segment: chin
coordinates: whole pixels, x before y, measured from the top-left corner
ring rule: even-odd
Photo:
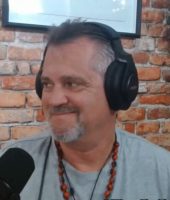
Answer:
[[[85,134],[85,130],[84,126],[80,123],[79,122],[76,126],[67,130],[60,130],[60,131],[57,129],[51,127],[54,139],[55,139],[55,141],[67,143],[72,142],[78,140],[81,136]]]

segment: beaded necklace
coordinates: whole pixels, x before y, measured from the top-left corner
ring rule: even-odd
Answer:
[[[74,194],[74,190],[72,188],[65,168],[62,160],[63,158],[63,152],[59,143],[57,141],[56,145],[58,156],[58,172],[60,180],[60,188],[63,195],[64,200],[70,200],[68,199],[72,196],[73,199],[75,200]],[[111,152],[108,157],[111,155],[112,160],[110,172],[110,176],[104,193],[104,200],[108,199],[110,196],[113,189],[115,180],[116,172],[116,163],[118,156],[118,152],[119,144],[115,139]],[[92,200],[94,192],[95,189],[100,175],[108,159],[106,159],[106,160],[99,172],[94,185],[90,198],[90,200]],[[69,185],[66,184],[64,176],[65,175],[67,179],[67,181]]]

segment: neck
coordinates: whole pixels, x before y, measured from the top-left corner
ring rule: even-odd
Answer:
[[[111,151],[115,140],[115,134],[113,134],[113,130],[110,134],[105,133],[105,137],[98,141],[94,140],[96,142],[87,141],[85,142],[84,140],[80,141],[76,141],[71,143],[60,143],[60,145],[62,149],[64,157],[64,159],[68,162],[75,168],[80,171],[85,172],[91,172],[100,170],[103,165],[109,157]]]

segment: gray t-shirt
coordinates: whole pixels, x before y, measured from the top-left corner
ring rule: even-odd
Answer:
[[[120,145],[118,154],[116,178],[113,191],[109,200],[115,200],[119,199],[126,200],[170,200],[170,153],[167,151],[137,136],[130,134],[119,129],[116,129],[117,139]],[[21,200],[40,200],[38,199],[42,177],[44,162],[47,152],[47,151],[51,138],[48,134],[42,135],[35,137],[18,141],[17,141],[0,151],[0,155],[9,148],[14,147],[19,147],[25,149],[33,158],[35,162],[35,171],[21,193]],[[49,156],[47,161],[47,165],[45,170],[45,174],[41,200],[59,200],[63,200],[62,194],[60,190],[60,186],[57,168],[57,157],[56,150],[53,140],[49,150]],[[64,164],[71,184],[74,189],[76,200],[89,200],[98,174],[98,172],[84,173],[77,170],[64,160]],[[102,200],[104,199],[103,195],[108,181],[111,161],[108,161],[102,171],[96,186],[92,200]],[[74,200],[72,197],[70,200]]]

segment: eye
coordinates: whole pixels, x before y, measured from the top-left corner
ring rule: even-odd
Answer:
[[[42,81],[42,85],[44,89],[49,89],[53,87],[53,84],[48,82]]]
[[[77,83],[72,81],[68,81],[66,82],[65,82],[64,86],[68,88],[75,88],[79,86],[80,84]]]
[[[88,86],[87,82],[83,79],[79,77],[69,76],[65,76],[67,77],[63,77],[62,80],[62,86],[66,88],[67,89],[75,91],[80,91],[84,89],[84,88]]]

